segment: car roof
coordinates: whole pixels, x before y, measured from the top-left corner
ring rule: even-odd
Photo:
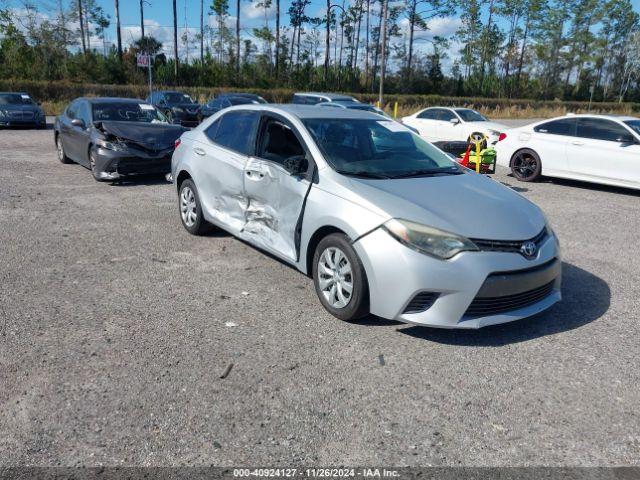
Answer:
[[[240,109],[247,109],[286,114],[302,119],[360,119],[381,120],[380,115],[372,112],[360,110],[341,108],[319,108],[315,105],[281,104],[252,104],[227,108],[224,112]]]
[[[26,92],[21,92],[23,91],[18,92],[14,92],[8,91],[4,92],[0,91],[0,94],[7,94],[24,95],[30,95]]]
[[[331,100],[344,99],[352,99],[355,98],[349,95],[333,93],[317,92],[296,92],[295,95],[304,96],[319,96],[331,99]]]
[[[80,97],[79,100],[86,100],[93,104],[94,103],[148,103],[144,101],[139,99],[121,97]]]
[[[563,117],[558,118],[600,118],[612,120],[617,121],[621,121],[638,120],[638,117],[628,116],[629,115],[607,114],[575,114],[569,113]]]

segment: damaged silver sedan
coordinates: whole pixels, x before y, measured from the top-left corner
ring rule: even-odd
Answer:
[[[245,105],[224,110],[182,136],[172,158],[172,176],[177,190],[180,219],[188,232],[199,235],[216,226],[272,254],[312,277],[321,303],[335,317],[351,321],[369,314],[415,324],[449,328],[474,328],[511,321],[541,312],[560,300],[561,262],[558,241],[540,209],[513,190],[453,163],[448,156],[400,124],[376,114],[354,110],[323,109],[297,105]]]

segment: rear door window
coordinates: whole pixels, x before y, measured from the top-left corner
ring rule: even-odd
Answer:
[[[438,109],[428,109],[419,114],[417,118],[421,119],[434,120],[438,117],[437,116]]]
[[[629,136],[629,132],[622,126],[610,120],[598,118],[578,118],[577,125],[577,137],[615,142],[621,141],[619,139]]]
[[[552,121],[544,123],[534,127],[534,131],[539,133],[543,133],[556,135],[571,136],[575,136],[576,120],[575,118],[567,118]]]
[[[210,126],[205,132],[210,139],[217,144],[234,151],[247,156],[252,155],[255,149],[255,134],[259,113],[252,111],[233,111],[223,115]],[[218,124],[216,128],[214,129],[214,124]]]

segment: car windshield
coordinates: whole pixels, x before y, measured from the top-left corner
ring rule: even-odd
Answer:
[[[0,93],[0,104],[7,105],[25,105],[23,104],[31,105],[34,103],[30,97],[26,94],[6,93]]]
[[[228,97],[229,102],[233,105],[253,104],[258,103],[258,101],[251,98],[243,97]]]
[[[629,121],[624,121],[625,124],[633,130],[636,134],[640,135],[640,120],[627,120]]]
[[[330,165],[338,172],[347,175],[371,178],[403,178],[434,175],[461,173],[461,169],[445,154],[419,137],[397,122],[390,120],[360,119],[307,119],[303,122],[315,140]]]
[[[156,123],[164,123],[168,121],[165,116],[151,105],[144,103],[122,102],[107,102],[103,103],[96,103],[92,104],[93,121],[122,121],[133,122]]]
[[[177,92],[168,92],[164,94],[164,97],[168,103],[174,104],[183,103],[195,103],[189,95]]]
[[[468,122],[474,122],[487,121],[487,119],[479,113],[473,110],[469,109],[456,109],[455,112],[461,117],[463,121]]]

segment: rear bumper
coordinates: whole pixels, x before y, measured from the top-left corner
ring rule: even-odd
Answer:
[[[96,166],[100,177],[104,179],[117,179],[124,176],[142,174],[168,174],[171,170],[171,159],[173,150],[157,155],[145,154],[141,151],[139,155],[134,155],[130,152],[120,152],[109,150],[102,148],[95,149],[96,157]]]
[[[518,320],[541,312],[561,299],[561,262],[559,249],[555,237],[551,236],[541,244],[537,256],[529,261],[518,253],[502,252],[464,252],[447,261],[439,260],[417,252],[402,245],[380,228],[359,240],[353,245],[365,268],[369,283],[371,313],[384,318],[415,324],[442,328],[475,329],[486,326]],[[436,298],[421,311],[416,311],[415,304],[416,295],[434,291]]]

